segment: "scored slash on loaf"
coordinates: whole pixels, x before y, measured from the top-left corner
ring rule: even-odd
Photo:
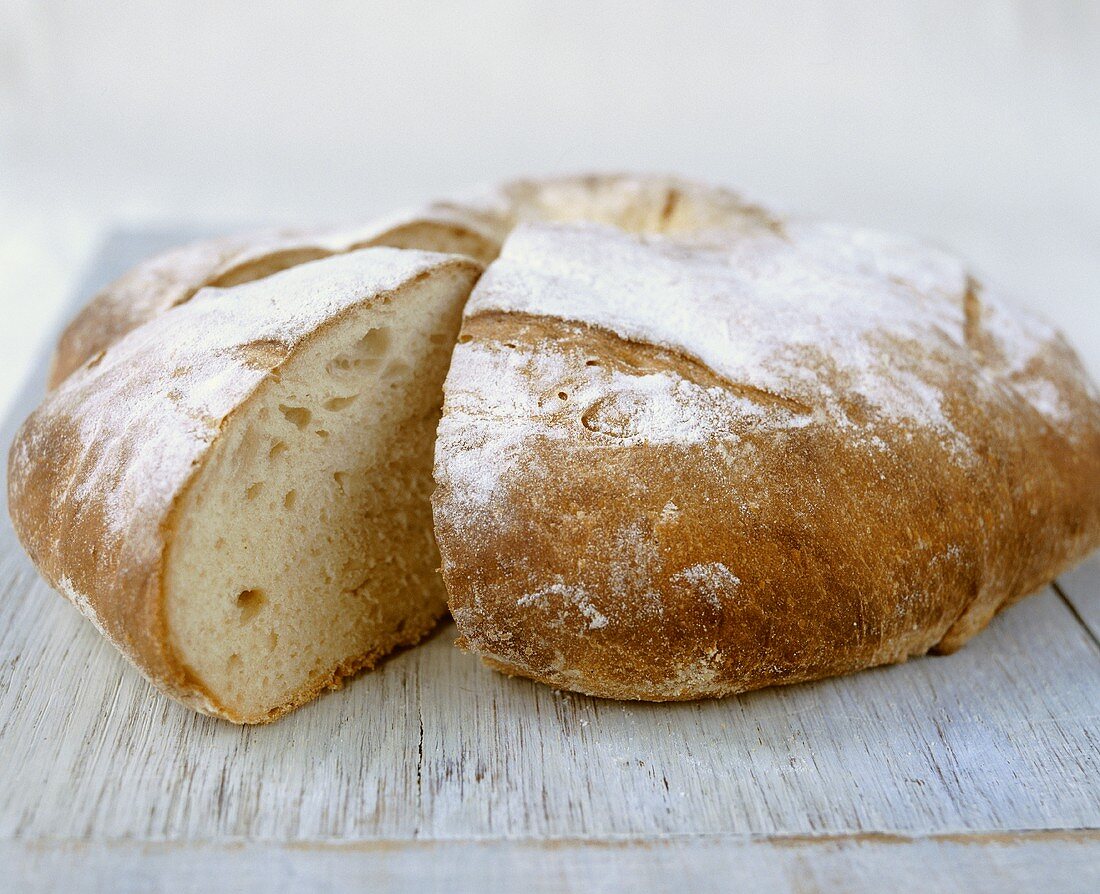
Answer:
[[[846,227],[777,217],[728,191],[669,178],[589,177],[519,182],[350,231],[272,233],[194,243],[146,262],[96,296],[62,334],[51,372],[51,392],[14,441],[8,486],[14,526],[38,567],[162,690],[197,709],[239,722],[267,722],[430,631],[449,601],[464,646],[501,670],[595,695],[663,700],[712,696],[836,674],[961,645],[1003,607],[1034,590],[1100,543],[1100,407],[1096,392],[1064,339],[1040,321],[1008,307],[950,255],[904,239]]]

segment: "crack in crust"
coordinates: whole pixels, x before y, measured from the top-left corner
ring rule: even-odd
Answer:
[[[776,407],[801,416],[814,415],[814,408],[795,398],[779,394],[745,383],[734,382],[720,375],[686,352],[626,338],[602,326],[562,319],[554,316],[501,311],[484,311],[465,319],[462,340],[490,338],[507,347],[515,347],[510,338],[518,333],[525,339],[560,339],[563,331],[573,333],[578,341],[594,337],[600,339],[600,357],[624,371],[648,373],[674,373],[682,379],[702,388],[719,388],[764,407]]]

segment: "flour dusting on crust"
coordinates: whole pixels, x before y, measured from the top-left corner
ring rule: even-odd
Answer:
[[[733,387],[700,388],[673,373],[605,378],[576,394],[576,400],[599,402],[585,419],[590,430],[615,436],[619,445],[635,442],[688,444],[719,437],[736,438],[746,416],[765,414],[766,407],[743,394],[772,395],[812,409],[818,421],[849,428],[871,446],[881,445],[874,423],[934,431],[957,463],[973,461],[969,443],[952,421],[943,394],[952,383],[937,355],[966,355],[965,300],[973,281],[959,260],[915,241],[831,224],[790,221],[781,234],[763,226],[745,232],[719,249],[655,236],[634,236],[599,225],[520,225],[470,297],[467,318],[501,311],[556,318],[602,328],[627,340],[674,350],[706,366]],[[477,343],[458,346],[447,388],[448,408],[441,431],[441,473],[469,503],[482,505],[495,494],[499,480],[521,462],[531,438],[569,438],[574,433],[553,423],[553,403],[541,390],[567,375],[567,360],[547,344],[536,353]],[[1057,337],[1047,325],[1012,313],[990,298],[983,318],[1005,364],[1004,373],[1019,373]],[[1065,414],[1054,382],[1035,377],[1013,385],[1040,413],[1057,420]],[[809,416],[792,412],[770,424],[790,428],[808,425]]]
[[[183,311],[163,314],[133,332],[51,394],[37,416],[73,427],[69,436],[84,447],[80,474],[71,475],[72,486],[64,498],[81,505],[95,505],[102,514],[106,541],[128,538],[128,550],[140,550],[143,561],[153,561],[159,549],[156,526],[203,450],[217,434],[222,420],[305,336],[363,296],[389,291],[439,262],[442,256],[388,249],[370,249],[291,269],[264,280],[228,289],[205,289]],[[48,448],[56,426],[32,427],[19,455],[31,457]]]
[[[693,586],[717,609],[721,608],[723,595],[735,591],[742,581],[722,562],[693,564],[672,576],[672,580],[681,580]]]
[[[570,586],[560,580],[519,598],[516,605],[521,607],[542,603],[546,604],[555,603],[560,604],[559,623],[565,623],[570,608],[580,614],[586,623],[587,628],[594,630],[608,626],[608,618],[594,607],[589,596],[582,587]]]
[[[897,366],[894,357],[900,344],[960,343],[963,326],[962,290],[967,280],[962,268],[934,252],[923,267],[912,254],[880,252],[878,267],[869,263],[868,237],[840,239],[835,227],[790,226],[785,237],[766,231],[736,240],[723,250],[697,248],[657,237],[634,238],[607,228],[527,226],[517,229],[470,299],[467,315],[499,311],[551,316],[606,328],[622,338],[682,351],[726,379],[825,408],[837,422],[847,415],[820,382],[809,356],[826,358],[850,376],[850,389],[888,419],[941,428],[947,436],[953,435],[942,406],[942,394],[920,371]]]
[[[697,384],[666,370],[631,375],[599,365],[589,366],[550,342],[535,352],[494,342],[471,342],[457,346],[447,387],[447,407],[438,434],[437,478],[451,489],[457,503],[470,509],[488,506],[498,494],[502,478],[531,460],[531,439],[566,440],[582,437],[594,445],[673,444],[702,444],[718,439],[737,441],[739,429],[778,426],[797,429],[811,423],[810,415],[759,402],[719,386]],[[578,430],[575,408],[584,407]]]

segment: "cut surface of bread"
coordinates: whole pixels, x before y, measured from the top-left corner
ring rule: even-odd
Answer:
[[[261,717],[301,697],[302,688],[315,689],[425,635],[444,611],[445,600],[432,531],[430,506],[432,445],[440,407],[441,385],[457,333],[461,301],[443,300],[423,288],[399,302],[361,310],[318,335],[259,389],[219,438],[176,510],[177,529],[167,556],[164,607],[174,652],[219,703],[235,705],[246,719]]]
[[[53,392],[25,425],[13,448],[9,491],[16,529],[42,570],[162,689],[201,710],[243,723],[271,720],[389,652],[423,637],[446,610],[431,522],[432,448],[445,375],[463,304],[481,268],[467,259],[410,251],[369,249],[315,262],[233,289],[208,289],[188,303],[135,330]]]

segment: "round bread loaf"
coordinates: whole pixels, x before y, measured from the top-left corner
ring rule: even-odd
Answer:
[[[1065,341],[1042,323],[1004,307],[953,258],[903,239],[774,216],[727,191],[669,178],[588,177],[516,182],[349,232],[265,234],[197,243],[153,259],[102,291],[65,331],[53,363],[52,391],[15,440],[8,474],[15,529],[46,577],[84,611],[157,686],[195,708],[240,722],[268,721],[427,631],[444,610],[444,579],[463,644],[500,669],[588,693],[625,698],[686,699],[820,677],[960,645],[1004,605],[1035,589],[1100,541],[1100,418],[1096,393]],[[461,310],[485,262],[491,264],[469,303],[448,381],[437,445],[435,427]],[[435,446],[434,533],[429,495]]]
[[[908,241],[822,223],[774,222],[744,230],[723,244],[699,245],[590,225],[528,225],[514,231],[471,295],[447,382],[436,453],[435,523],[450,604],[464,646],[500,670],[591,695],[631,699],[693,699],[824,677],[960,646],[1001,608],[1036,589],[1100,543],[1100,403],[1079,362],[1060,335],[1029,315],[1009,309],[950,256]]]

